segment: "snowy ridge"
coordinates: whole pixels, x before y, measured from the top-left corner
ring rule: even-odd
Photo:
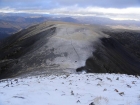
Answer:
[[[115,74],[72,74],[68,75],[62,75],[60,76],[56,75],[44,76],[46,75],[35,76],[24,78],[17,78],[0,80],[0,105],[140,105],[140,77],[136,76],[129,75]]]

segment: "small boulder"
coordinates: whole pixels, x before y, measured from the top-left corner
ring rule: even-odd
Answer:
[[[94,102],[92,102],[88,105],[95,105]]]

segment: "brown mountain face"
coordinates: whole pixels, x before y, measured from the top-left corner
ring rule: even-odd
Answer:
[[[140,75],[140,67],[139,50],[139,46],[136,44],[139,43],[139,31],[123,30],[113,29],[106,27],[89,25],[73,24],[75,23],[58,22],[48,21],[50,22],[45,22],[41,24],[35,25],[19,32],[9,37],[2,42],[0,46],[0,78],[6,78],[10,77],[31,75],[46,74],[53,74],[74,73],[84,71],[95,73],[123,73],[136,75]],[[128,39],[135,42],[135,44],[127,43]],[[135,47],[136,49],[132,48]]]

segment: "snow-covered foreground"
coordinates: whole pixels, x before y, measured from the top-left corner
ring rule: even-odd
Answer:
[[[131,76],[127,75],[113,74],[72,74],[70,75],[66,75],[58,76],[54,75],[48,76],[36,76],[32,77],[11,79],[5,80],[1,80],[0,87],[0,105],[140,105],[140,77]]]

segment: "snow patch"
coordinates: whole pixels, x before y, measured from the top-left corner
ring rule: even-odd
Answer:
[[[81,74],[72,74],[57,76],[59,75],[51,75],[49,76],[45,75],[35,76],[24,78],[16,78],[6,79],[0,80],[0,105],[140,105],[140,77],[137,76],[116,74],[85,74],[85,72]]]

